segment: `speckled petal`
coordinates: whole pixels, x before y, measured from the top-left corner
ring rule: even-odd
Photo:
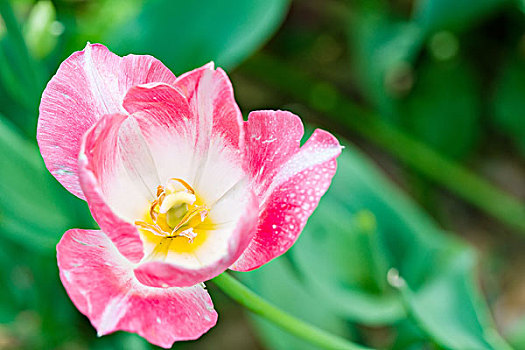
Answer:
[[[57,257],[61,280],[68,294],[79,311],[88,317],[100,336],[120,330],[137,333],[153,344],[169,349],[175,341],[196,339],[215,325],[218,317],[208,293],[201,285],[184,288],[152,288],[140,284],[133,275],[133,265],[120,254],[107,236],[101,231],[82,230],[75,229],[66,232],[57,247]]]
[[[341,146],[335,137],[323,130],[316,130],[303,147],[299,148],[299,141],[303,133],[302,123],[298,117],[288,112],[276,111],[260,111],[251,113],[245,125],[246,131],[246,154],[248,167],[254,181],[253,186],[260,200],[259,223],[255,237],[241,257],[231,268],[240,271],[248,271],[256,268],[287,251],[294,243],[304,227],[308,218],[317,206],[322,195],[326,192],[336,171],[336,159],[341,151]]]
[[[124,112],[122,105],[123,97],[131,86],[144,83],[155,82],[174,83],[176,78],[161,62],[151,56],[139,55],[131,55],[120,57],[110,52],[105,46],[98,44],[87,44],[83,51],[75,52],[61,64],[56,74],[51,80],[43,92],[38,123],[37,138],[41,153],[48,169],[66,189],[80,198],[85,199],[80,188],[77,161],[83,134],[103,115]]]
[[[256,193],[261,199],[265,195],[269,195],[268,190],[278,172],[283,164],[287,162],[300,148],[300,142],[304,132],[304,128],[300,118],[292,113],[285,111],[257,111],[250,113],[248,121],[245,124],[245,142],[248,166],[247,170],[253,181],[254,189]]]

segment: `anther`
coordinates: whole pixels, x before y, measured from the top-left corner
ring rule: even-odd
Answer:
[[[169,191],[174,192],[180,189],[180,188],[181,187],[176,185],[181,185],[185,188],[191,193],[194,194],[195,192],[193,188],[185,181],[181,179],[177,178],[173,178],[169,179],[166,186]]]

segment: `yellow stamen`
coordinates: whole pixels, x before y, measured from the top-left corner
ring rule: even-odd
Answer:
[[[192,252],[205,241],[209,231],[216,227],[207,217],[210,210],[195,193],[194,189],[184,180],[177,178],[170,178],[164,186],[158,186],[156,191],[157,197],[151,204],[143,220],[139,220],[134,223],[140,231],[145,243],[155,244],[147,259],[154,258],[166,259],[168,252],[185,253],[183,252]]]
[[[155,200],[150,207],[150,211],[149,212],[150,216],[153,220],[155,222],[157,221],[158,215],[156,211],[155,212],[155,208],[159,202],[158,200]]]

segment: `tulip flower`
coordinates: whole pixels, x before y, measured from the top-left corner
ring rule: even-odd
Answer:
[[[120,58],[102,45],[88,44],[84,50],[73,54],[63,62],[43,93],[38,124],[37,139],[46,167],[66,189],[86,202],[101,230],[72,229],[66,232],[57,246],[57,257],[61,281],[76,307],[87,316],[100,336],[119,330],[137,333],[156,345],[168,348],[176,341],[196,339],[215,325],[218,317],[204,283],[227,270],[250,271],[283,254],[293,245],[332,179],[341,147],[337,140],[326,131],[318,130],[300,147],[304,127],[299,117],[284,111],[253,111],[245,122],[234,98],[232,86],[225,72],[211,63],[176,77],[159,61],[150,56],[131,55]]]

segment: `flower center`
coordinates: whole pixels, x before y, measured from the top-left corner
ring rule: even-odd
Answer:
[[[149,255],[165,258],[171,250],[177,253],[192,252],[205,240],[207,231],[212,227],[208,214],[210,210],[196,194],[193,188],[182,179],[174,178],[168,180],[165,186],[158,186],[156,198],[151,204],[143,220],[136,220],[135,224],[139,229],[145,242],[155,247]]]

